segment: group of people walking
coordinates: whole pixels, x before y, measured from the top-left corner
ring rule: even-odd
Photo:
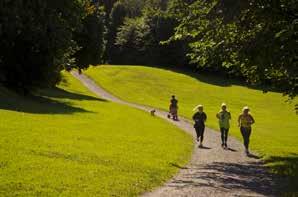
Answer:
[[[246,106],[242,109],[242,113],[238,117],[238,126],[242,135],[246,154],[249,155],[249,142],[252,129],[251,125],[255,123],[254,117],[250,114],[250,108]],[[227,105],[224,103],[222,103],[220,111],[216,115],[217,120],[218,118],[219,127],[221,134],[221,145],[224,149],[228,149],[228,135],[230,127],[231,113],[227,109]],[[194,126],[197,136],[197,140],[199,143],[199,147],[202,148],[203,146],[204,135],[205,127],[205,123],[207,119],[207,115],[204,111],[203,105],[199,105],[194,108],[195,113],[192,118],[194,121]],[[171,101],[168,118],[173,117],[173,120],[178,120],[178,101],[173,94]]]

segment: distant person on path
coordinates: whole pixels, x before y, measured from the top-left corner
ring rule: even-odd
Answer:
[[[228,131],[229,133],[230,123],[231,115],[229,111],[227,111],[227,107],[225,103],[222,103],[221,107],[221,111],[219,111],[216,115],[219,121],[219,125],[221,133],[221,135],[222,147],[226,149],[227,147]]]
[[[199,147],[202,148],[203,146],[204,133],[205,127],[205,123],[207,119],[207,115],[206,114],[203,110],[203,106],[202,105],[198,105],[198,106],[194,108],[194,111],[198,110],[197,111],[192,117],[195,123],[194,122],[194,127],[196,131],[197,137],[197,141],[199,142],[200,140],[200,144]]]
[[[178,101],[175,97],[175,95],[173,95],[171,100],[170,101],[169,113],[168,117],[171,118],[172,115],[173,120],[177,121],[178,119]]]
[[[252,130],[251,125],[255,123],[255,121],[253,117],[249,112],[250,110],[248,106],[244,107],[241,114],[239,115],[238,120],[238,125],[240,128],[241,133],[243,137],[245,149],[245,153],[248,155],[250,154],[249,151],[249,143],[251,132]]]

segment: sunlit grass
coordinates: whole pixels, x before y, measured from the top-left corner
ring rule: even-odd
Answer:
[[[58,89],[45,90],[40,93],[43,97],[38,96],[26,98],[18,96],[4,88],[0,88],[0,196],[125,196],[135,196],[160,184],[171,177],[177,170],[171,164],[185,165],[189,158],[192,148],[192,142],[191,137],[182,131],[160,119],[138,110],[99,99],[88,91],[74,78],[66,74],[67,83],[61,84]]]
[[[290,103],[284,102],[288,99],[279,93],[269,92],[265,94],[260,90],[246,87],[241,85],[237,82],[213,76],[186,74],[163,69],[140,66],[101,66],[91,68],[85,72],[90,76],[107,90],[121,98],[133,102],[148,105],[167,110],[169,105],[170,95],[175,94],[179,101],[179,114],[191,119],[193,113],[192,109],[199,104],[203,104],[208,117],[207,124],[210,128],[218,129],[218,123],[215,115],[219,110],[222,102],[226,102],[232,115],[231,128],[230,133],[235,136],[241,139],[239,128],[237,126],[237,118],[241,111],[242,107],[247,105],[251,108],[251,112],[255,118],[256,123],[253,127],[253,131],[251,141],[251,148],[255,151],[264,156],[264,159],[271,162],[270,166],[281,173],[289,174],[298,177],[297,163],[298,159],[298,117],[295,113],[294,104],[297,103],[297,99]]]

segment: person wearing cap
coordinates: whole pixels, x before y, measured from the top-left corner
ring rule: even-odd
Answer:
[[[221,137],[222,145],[223,148],[227,148],[227,144],[228,134],[230,126],[230,122],[229,122],[231,118],[231,115],[229,111],[227,111],[227,107],[225,103],[222,103],[221,108],[221,109],[216,115],[219,121],[219,125],[221,133]]]
[[[197,141],[199,142],[200,140],[200,144],[199,146],[200,148],[203,147],[204,132],[205,128],[205,123],[207,119],[207,115],[206,114],[203,110],[203,106],[202,105],[199,105],[193,109],[198,111],[192,117],[194,121],[195,122],[194,127],[196,131],[197,137]]]
[[[250,110],[248,106],[244,107],[241,114],[239,115],[238,120],[238,125],[240,128],[241,134],[242,134],[245,148],[245,152],[248,156],[249,154],[249,143],[251,132],[252,130],[251,125],[255,123],[255,121],[253,117],[249,112]]]

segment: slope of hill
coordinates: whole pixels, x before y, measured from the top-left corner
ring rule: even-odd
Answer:
[[[297,179],[298,175],[298,148],[297,144],[298,130],[298,117],[295,113],[294,106],[295,100],[291,103],[285,102],[287,98],[282,96],[282,94],[273,92],[269,92],[265,94],[260,90],[243,86],[237,82],[213,76],[196,75],[188,73],[177,72],[164,69],[140,66],[101,66],[91,68],[85,73],[93,78],[100,85],[115,95],[127,101],[148,105],[167,110],[168,108],[170,96],[175,94],[179,100],[179,114],[190,119],[193,113],[193,108],[199,104],[204,104],[208,117],[207,125],[212,128],[217,129],[218,125],[215,115],[219,110],[222,102],[226,102],[232,115],[231,128],[230,133],[235,136],[241,139],[241,135],[237,126],[237,120],[242,108],[247,105],[251,108],[251,111],[255,118],[256,123],[253,127],[253,131],[251,141],[251,148],[261,154],[275,172],[290,175]]]
[[[184,166],[189,159],[192,149],[192,138],[180,130],[158,118],[152,117],[148,114],[122,105],[112,103],[96,97],[88,91],[75,79],[66,73],[67,83],[63,83],[56,89],[45,90],[34,96],[23,98],[0,86],[0,196],[56,196],[60,195],[73,196],[135,196],[158,185],[167,180],[177,172],[177,168],[169,165],[170,161]]]

